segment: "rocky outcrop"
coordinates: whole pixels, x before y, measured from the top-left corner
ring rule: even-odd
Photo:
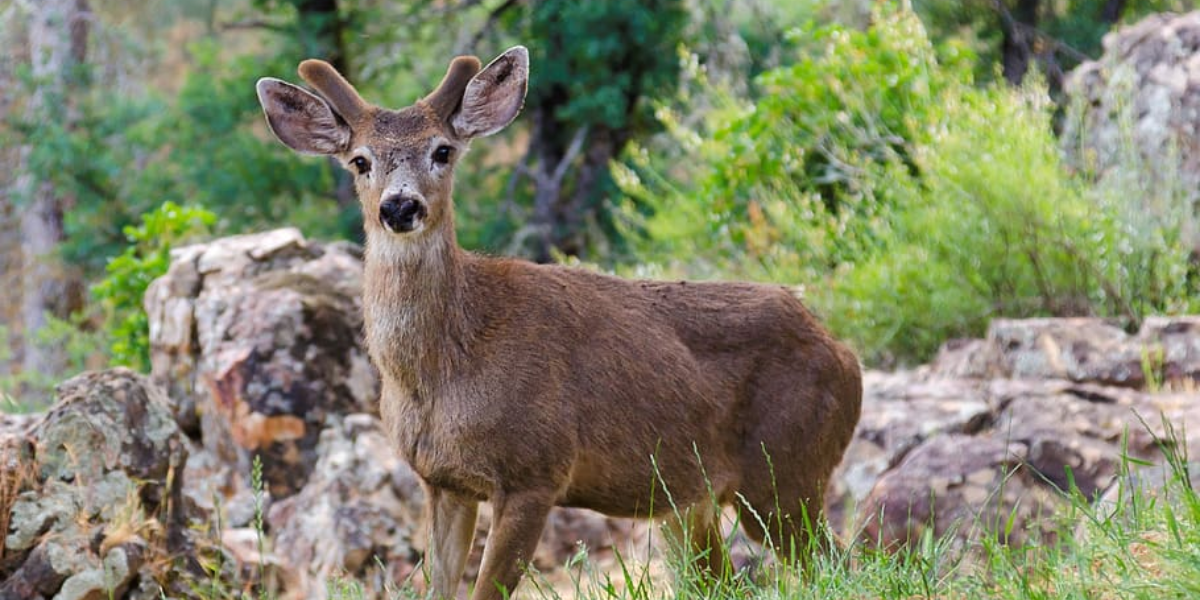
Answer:
[[[1150,317],[1145,320],[1136,334],[1130,334],[1108,321],[1096,318],[998,319],[992,322],[985,340],[963,340],[947,344],[932,365],[933,371],[944,376],[976,378],[986,377],[1016,379],[1056,379],[1135,388],[1157,388],[1200,379],[1200,317]]]
[[[1050,518],[1072,488],[1089,499],[1112,487],[1122,469],[1122,456],[1162,463],[1161,442],[1165,440],[1185,445],[1190,455],[1200,452],[1200,360],[1200,320],[1194,317],[1148,319],[1137,334],[1130,335],[1100,319],[996,320],[984,340],[963,340],[947,344],[932,365],[907,372],[866,374],[863,418],[827,497],[833,523],[845,532],[892,547],[912,541],[929,529],[939,536],[950,532],[964,542],[1004,532],[996,523],[1011,528],[1002,541],[1013,544],[1051,535],[1057,530]]]
[[[184,438],[171,415],[165,394],[142,376],[123,368],[84,374],[60,384],[55,408],[19,428],[9,428],[0,439],[4,469],[0,489],[0,511],[7,525],[0,551],[0,598],[42,598],[75,599],[113,597],[158,598],[164,585],[170,585],[169,567],[186,548],[186,521],[181,502],[181,476],[187,453]]]
[[[148,295],[156,384],[124,369],[84,375],[60,386],[60,402],[49,413],[30,417],[0,416],[0,598],[107,597],[193,597],[198,583],[228,591],[265,590],[279,598],[318,598],[349,580],[363,597],[385,597],[399,581],[422,579],[416,568],[426,543],[421,521],[424,500],[418,478],[392,450],[374,410],[377,381],[360,343],[360,258],[352,245],[309,243],[292,229],[231,238],[179,250],[168,274],[153,284]],[[1132,335],[1099,319],[996,321],[984,339],[948,342],[932,365],[897,373],[867,372],[861,423],[828,492],[828,515],[841,536],[893,548],[933,533],[969,547],[987,535],[1009,545],[1050,537],[1063,530],[1052,518],[1070,489],[1116,506],[1131,482],[1152,482],[1151,473],[1122,475],[1122,455],[1162,463],[1160,443],[1170,439],[1200,457],[1200,317],[1150,318]],[[651,558],[651,525],[560,508],[552,513],[533,563],[550,575],[585,547],[600,571]],[[474,577],[491,514],[486,505],[481,508],[476,546],[465,577]],[[740,539],[733,553],[738,564],[754,563],[757,551]]]
[[[316,447],[328,416],[372,411],[378,392],[377,378],[361,344],[361,257],[358,248],[344,243],[324,244],[307,242],[296,229],[281,229],[262,234],[228,238],[175,251],[169,272],[150,286],[145,301],[150,323],[152,377],[167,389],[181,424],[224,462],[235,465],[234,473],[249,474],[252,454],[261,457],[266,484],[274,496],[296,493],[317,461]]]
[[[300,492],[276,503],[270,508],[267,519],[280,558],[290,565],[300,566],[305,589],[324,589],[334,576],[373,582],[403,581],[421,558],[420,528],[422,516],[423,496],[418,478],[391,448],[377,418],[367,414],[352,414],[332,421],[322,434],[317,453],[319,457],[311,475]]]
[[[1100,59],[1083,63],[1070,74],[1064,86],[1069,108],[1061,138],[1068,161],[1081,170],[1094,173],[1114,189],[1137,189],[1145,198],[1142,205],[1128,216],[1132,219],[1157,218],[1183,228],[1184,241],[1200,251],[1200,233],[1192,210],[1200,195],[1200,11],[1182,15],[1154,14],[1135,24],[1106,34],[1103,40],[1104,53]],[[1156,198],[1180,198],[1184,206],[1165,206],[1145,199]]]

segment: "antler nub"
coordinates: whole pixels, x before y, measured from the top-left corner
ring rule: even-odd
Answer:
[[[482,65],[479,59],[473,56],[461,56],[454,58],[438,88],[423,99],[442,119],[449,119],[461,102],[466,88],[471,79],[481,70]]]
[[[359,95],[353,86],[331,65],[325,61],[314,59],[309,59],[300,63],[298,70],[299,75],[322,96],[328,101],[331,106],[343,119],[352,124],[360,118],[367,110],[369,106]]]

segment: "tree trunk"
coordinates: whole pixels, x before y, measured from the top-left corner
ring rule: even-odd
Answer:
[[[996,5],[1000,15],[1003,34],[1002,51],[1002,63],[1003,75],[1010,84],[1019,85],[1028,71],[1034,53],[1035,31],[1038,21],[1038,10],[1041,0],[1018,0],[1015,9],[1010,12],[1003,0],[997,0]]]
[[[1100,17],[1102,21],[1111,25],[1119,21],[1123,14],[1127,4],[1126,0],[1108,0],[1102,8]]]
[[[602,185],[606,180],[610,162],[617,156],[627,140],[627,135],[607,128],[598,127],[590,137],[570,195],[565,201],[561,218],[565,226],[562,230],[562,235],[556,239],[556,246],[568,255],[578,255],[584,252],[587,242],[585,238],[588,219],[599,215],[598,201]]]
[[[321,58],[327,61],[343,74],[349,76],[350,72],[343,40],[343,25],[337,0],[292,0],[298,12],[297,24],[303,49],[313,57]]]
[[[16,184],[21,163],[21,149],[17,144],[0,145],[0,321],[8,339],[0,342],[6,344],[9,348],[0,348],[0,376],[13,374],[22,361],[21,345],[17,343],[21,327],[21,283],[22,263],[20,239],[20,214],[17,208]],[[18,107],[18,92],[21,88],[16,66],[28,64],[28,19],[14,18],[0,24],[0,45],[9,51],[8,61],[0,61],[0,115],[12,115]],[[0,122],[0,131],[6,127]]]
[[[338,0],[292,0],[298,12],[297,28],[302,47],[308,56],[320,58],[330,63],[341,73],[354,82],[354,77],[351,71],[344,40],[345,24],[340,13]],[[339,207],[344,210],[358,204],[352,176],[341,167],[337,160],[331,157],[327,162],[334,181],[333,196]],[[357,237],[362,241],[361,230]]]
[[[555,239],[563,224],[559,222],[562,179],[554,175],[558,173],[564,173],[568,166],[564,161],[565,149],[558,146],[551,137],[551,132],[557,128],[551,115],[552,109],[537,105],[532,112],[534,124],[531,142],[531,154],[535,156],[534,175],[535,187],[533,205],[533,212],[530,225],[534,234],[532,258],[539,262],[550,262]]]
[[[58,375],[66,365],[64,349],[37,344],[37,334],[45,327],[47,314],[65,318],[82,303],[82,284],[78,270],[62,263],[57,254],[59,244],[64,240],[63,215],[71,200],[44,174],[35,173],[28,162],[34,146],[28,144],[20,153],[16,194],[21,205],[19,222],[22,263],[22,303],[23,368],[26,372],[50,376]],[[26,106],[26,115],[29,120],[56,119],[70,121],[74,119],[71,100],[73,83],[77,78],[86,54],[88,27],[91,14],[86,0],[43,0],[31,4],[29,29],[30,71],[35,83]]]

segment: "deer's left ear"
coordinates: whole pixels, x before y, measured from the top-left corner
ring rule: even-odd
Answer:
[[[529,65],[528,50],[522,46],[516,46],[506,51],[490,63],[474,76],[467,85],[459,108],[450,121],[457,135],[464,138],[482,137],[496,133],[513,121],[522,108],[527,88]]]

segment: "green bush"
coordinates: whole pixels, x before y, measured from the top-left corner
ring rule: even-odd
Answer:
[[[111,259],[106,266],[106,277],[91,287],[92,295],[101,302],[104,310],[104,329],[108,337],[111,364],[128,366],[144,372],[149,370],[149,339],[148,318],[143,305],[143,297],[150,283],[156,278],[166,273],[170,265],[170,250],[178,244],[207,231],[216,221],[216,214],[195,206],[180,206],[168,201],[144,216],[140,225],[125,227],[125,234],[129,243],[123,253]]]
[[[911,11],[882,4],[866,32],[827,27],[810,36],[821,44],[791,64],[761,76],[762,98],[747,100],[709,89],[714,107],[696,127],[681,126],[687,104],[660,111],[676,144],[670,164],[651,160],[647,151],[633,154],[618,178],[624,190],[655,211],[645,220],[628,210],[627,217],[647,234],[640,258],[669,262],[668,269],[705,277],[713,273],[799,284],[836,332],[850,339],[869,362],[887,364],[927,359],[946,338],[981,335],[992,317],[1096,315],[1121,318],[1130,325],[1148,313],[1188,309],[1195,290],[1186,281],[1186,250],[1171,219],[1145,220],[1133,228],[1125,217],[1136,191],[1101,189],[1063,167],[1052,125],[1053,107],[1040,83],[1014,89],[998,83],[978,88],[954,49],[934,50]]]

